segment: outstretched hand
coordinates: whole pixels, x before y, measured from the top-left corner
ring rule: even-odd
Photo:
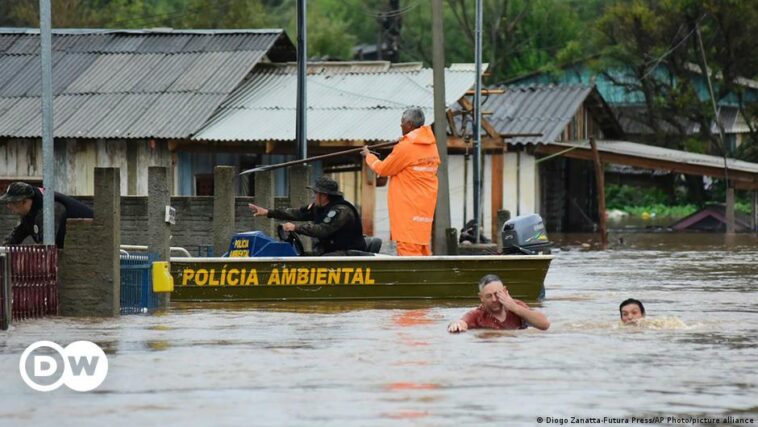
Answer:
[[[268,212],[268,209],[263,208],[251,203],[248,206],[254,216],[266,216]]]
[[[448,327],[448,332],[452,333],[465,332],[468,328],[466,322],[462,320],[458,320],[450,323]]]
[[[360,153],[362,157],[366,157],[370,152],[368,148],[368,146],[364,145],[362,148],[361,153]]]

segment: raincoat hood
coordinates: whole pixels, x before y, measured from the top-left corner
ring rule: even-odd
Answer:
[[[405,135],[406,138],[410,139],[413,144],[427,145],[432,144],[437,144],[431,126],[422,126],[412,131]]]

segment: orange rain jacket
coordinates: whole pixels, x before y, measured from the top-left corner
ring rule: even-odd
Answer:
[[[426,245],[431,243],[432,224],[435,210],[438,188],[437,170],[440,164],[440,160],[434,135],[430,126],[423,126],[406,134],[394,148],[387,158],[382,161],[372,154],[366,156],[366,164],[379,175],[390,177],[388,200],[391,240]]]

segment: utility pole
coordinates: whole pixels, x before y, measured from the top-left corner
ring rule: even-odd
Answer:
[[[447,242],[447,230],[450,226],[450,203],[448,173],[447,133],[447,120],[445,98],[445,80],[444,71],[445,63],[443,31],[443,5],[442,0],[432,0],[433,71],[434,107],[434,130],[440,161],[440,166],[438,170],[438,191],[435,214],[433,238],[433,253],[440,255],[450,253]]]
[[[42,113],[42,131],[43,169],[43,186],[45,190],[43,197],[43,245],[55,245],[54,208],[55,181],[54,166],[53,112],[52,81],[52,51],[51,9],[50,0],[40,0],[40,48],[42,83],[41,103]]]
[[[475,48],[475,68],[476,78],[474,98],[474,148],[473,181],[474,185],[473,200],[474,206],[473,206],[475,225],[474,229],[475,235],[475,242],[479,243],[480,233],[482,222],[482,203],[481,199],[482,187],[482,171],[481,122],[481,87],[482,83],[481,79],[482,57],[482,0],[476,0]]]
[[[400,0],[388,0],[388,8],[386,12],[378,14],[378,20],[379,28],[377,50],[377,60],[387,60],[391,62],[399,62],[399,40],[402,24],[402,14],[400,8]]]
[[[307,69],[307,23],[306,0],[297,0],[297,25],[298,29],[297,38],[297,82],[296,125],[296,135],[298,154],[299,158],[303,159],[307,158],[307,93],[306,87]]]
[[[730,186],[727,158],[728,153],[726,148],[724,130],[720,120],[710,76],[710,71],[708,68],[698,22],[695,23],[698,46],[700,51],[703,70],[706,80],[709,94],[716,124],[719,131],[720,150],[721,150],[724,162],[724,167],[725,193],[726,195],[725,206],[726,234],[733,234],[735,231],[735,223],[734,188]]]

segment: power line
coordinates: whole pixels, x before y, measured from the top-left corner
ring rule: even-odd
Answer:
[[[372,9],[366,6],[361,6],[364,10],[360,12],[365,15],[370,16],[377,18],[388,18],[400,16],[405,14],[409,12],[419,6],[420,0],[415,0],[405,7],[394,10],[388,11],[384,10]]]
[[[672,53],[677,49],[691,36],[695,33],[698,25],[707,15],[703,15],[697,20],[694,28],[688,33],[675,45],[668,50],[662,55],[653,62],[655,62],[645,73],[640,80],[644,80],[648,75],[656,69],[663,59]],[[674,37],[681,31],[682,27],[681,24]],[[651,62],[649,60],[646,64]]]

